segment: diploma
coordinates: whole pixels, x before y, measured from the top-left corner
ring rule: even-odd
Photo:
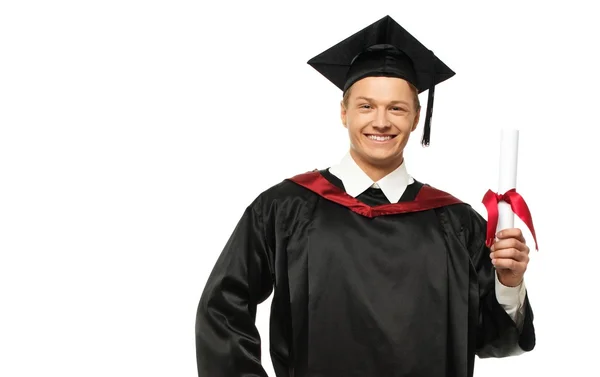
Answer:
[[[537,251],[538,247],[537,240],[530,211],[524,199],[516,189],[518,150],[519,130],[506,128],[501,130],[500,146],[498,192],[487,191],[482,201],[485,206],[488,213],[488,218],[486,230],[486,244],[489,248],[495,240],[495,234],[503,229],[514,228],[514,215],[516,214],[525,224],[531,232],[534,238]]]
[[[518,153],[519,130],[515,129],[504,128],[501,130],[500,145],[499,171],[498,190],[499,193],[505,193],[512,189],[516,189]],[[503,200],[498,202],[498,223],[496,231],[514,227],[514,213],[510,204]]]

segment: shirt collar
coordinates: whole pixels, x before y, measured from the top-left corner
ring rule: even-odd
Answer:
[[[368,176],[356,163],[349,152],[348,152],[340,162],[329,169],[330,172],[341,180],[347,193],[355,198],[370,187],[380,188],[390,203],[397,203],[400,199],[409,184],[414,183],[414,179],[407,173],[405,161],[395,170],[376,182],[373,182]]]

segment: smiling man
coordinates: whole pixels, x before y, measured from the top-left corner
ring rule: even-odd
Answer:
[[[256,307],[273,293],[270,321],[270,352],[277,377],[393,377],[397,376],[472,377],[475,357],[506,357],[532,350],[535,344],[533,316],[524,281],[529,249],[519,228],[503,230],[490,250],[485,243],[486,221],[465,202],[409,176],[403,156],[404,148],[418,125],[421,112],[418,93],[430,90],[422,143],[429,144],[434,86],[455,74],[388,15],[310,60],[310,64],[342,90],[341,119],[349,134],[350,149],[338,165],[294,176],[263,192],[247,208],[209,276],[198,307],[196,326],[196,345],[199,376],[267,376],[261,364],[261,340],[255,324]]]
[[[369,186],[398,168],[403,163],[403,151],[409,139],[409,135],[416,129],[420,115],[420,107],[417,89],[411,84],[403,79],[392,77],[380,77],[376,76],[361,79],[348,88],[342,101],[341,108],[341,117],[343,125],[348,129],[351,147],[349,159],[345,163],[357,164],[360,168],[371,180]],[[382,185],[387,187],[400,189],[406,186],[407,182],[398,182],[398,184]],[[400,197],[390,199],[390,203],[396,203]]]

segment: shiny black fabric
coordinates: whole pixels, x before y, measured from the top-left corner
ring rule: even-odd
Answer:
[[[381,76],[401,78],[407,81],[416,87],[418,87],[417,75],[414,69],[413,64],[409,57],[393,45],[382,44],[371,46],[357,56],[352,62],[348,71],[347,76],[343,90],[345,92],[356,82],[368,76]]]
[[[342,91],[346,90],[350,81],[356,81],[356,72],[352,67],[353,63],[359,63],[361,71],[369,71],[376,73],[386,69],[390,62],[386,59],[367,59],[367,61],[360,61],[360,54],[377,45],[392,45],[406,55],[406,59],[402,62],[397,62],[393,64],[398,72],[403,73],[398,77],[404,77],[416,86],[419,94],[453,77],[455,73],[430,50],[393,19],[387,15],[351,35],[310,59],[307,63]]]
[[[326,199],[290,181],[286,180],[264,192],[248,207],[221,254],[205,286],[197,312],[196,337],[198,372],[200,377],[267,376],[261,364],[259,334],[254,323],[257,305],[273,294],[270,322],[270,354],[277,376],[312,377],[359,377],[442,376],[464,377],[473,375],[474,357],[501,357],[509,355],[517,344],[526,351],[533,349],[535,342],[532,311],[527,298],[525,325],[520,334],[512,320],[497,302],[494,287],[494,272],[485,243],[485,220],[466,204],[457,204],[434,210],[366,218]],[[371,206],[382,203],[380,190],[372,189],[358,198]],[[401,201],[413,200],[422,184],[417,181],[407,189]],[[334,184],[342,188],[341,182],[324,170],[323,175]]]

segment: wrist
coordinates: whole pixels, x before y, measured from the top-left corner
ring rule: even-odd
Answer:
[[[511,273],[507,274],[504,274],[497,271],[497,276],[499,281],[503,286],[511,288],[516,288],[522,285],[524,278],[521,274],[521,276],[516,276]]]

